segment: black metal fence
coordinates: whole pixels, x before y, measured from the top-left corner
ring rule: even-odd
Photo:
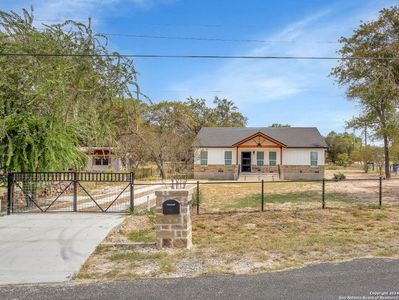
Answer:
[[[362,205],[379,207],[399,204],[399,178],[388,180],[381,177],[377,178],[335,180],[301,181],[253,181],[249,182],[229,181],[192,181],[182,180],[178,183],[165,182],[151,183],[135,183],[135,173],[98,173],[76,172],[36,172],[34,173],[10,173],[7,177],[7,213],[31,212],[131,212],[137,209],[148,209],[155,205],[155,191],[160,189],[185,187],[194,189],[193,194],[193,204],[195,213],[216,213],[234,211],[266,211],[272,209],[307,209],[344,208]]]
[[[193,206],[197,214],[204,213],[215,213],[237,211],[266,211],[270,209],[288,210],[307,209],[346,208],[363,206],[380,208],[384,205],[399,205],[399,178],[387,180],[379,176],[378,178],[334,180],[302,181],[265,181],[241,182],[233,181],[225,182],[221,181],[215,182],[192,182],[191,185],[196,187],[193,196]]]
[[[164,187],[160,185],[149,188],[135,187],[134,180],[134,173],[100,173],[78,172],[33,172],[31,173],[9,173],[7,177],[7,213],[32,212],[112,212],[126,213],[134,211],[136,207],[153,205],[155,201],[154,196],[154,190]]]

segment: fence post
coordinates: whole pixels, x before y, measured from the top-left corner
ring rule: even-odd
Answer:
[[[133,214],[134,210],[134,179],[135,175],[134,172],[131,172],[130,175],[130,210]]]
[[[322,181],[322,209],[325,209],[325,178],[323,178]]]
[[[10,215],[11,211],[11,209],[13,201],[13,182],[14,184],[13,174],[11,171],[9,174],[8,172],[7,193],[7,215]]]
[[[76,212],[77,212],[77,191],[78,185],[77,187],[78,183],[77,172],[74,172],[73,179],[73,211]]]
[[[200,201],[200,185],[198,180],[197,182],[196,197],[196,203],[197,215],[199,215]]]
[[[151,209],[151,202],[149,197],[151,196],[147,195],[147,211],[150,211]]]
[[[382,205],[382,178],[380,175],[379,180],[379,207],[383,206]]]
[[[264,209],[264,181],[262,178],[261,185],[261,210],[263,213]]]

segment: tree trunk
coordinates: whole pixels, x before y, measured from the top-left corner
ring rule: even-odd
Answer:
[[[163,181],[166,178],[165,173],[164,167],[163,160],[164,159],[160,158],[156,160],[156,163],[160,172],[160,175]]]
[[[163,160],[159,158],[155,151],[142,135],[136,130],[131,132],[134,134],[139,138],[150,153],[150,154],[154,160],[159,170],[161,178],[164,179],[165,179],[165,173],[163,164]]]
[[[368,162],[364,162],[364,172],[367,173],[369,172],[369,166]]]
[[[385,133],[383,137],[384,141],[384,151],[385,169],[385,177],[388,179],[392,178],[391,177],[390,170],[390,166],[389,147],[389,143],[388,138],[386,134]]]

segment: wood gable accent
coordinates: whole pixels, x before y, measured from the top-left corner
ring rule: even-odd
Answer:
[[[232,147],[247,148],[274,148],[278,147],[282,148],[282,147],[286,148],[286,145],[264,134],[260,132],[258,132],[232,145]]]

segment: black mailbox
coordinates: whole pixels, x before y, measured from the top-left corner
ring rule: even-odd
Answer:
[[[163,213],[164,215],[179,214],[180,212],[180,203],[177,201],[173,199],[168,199],[170,200],[166,200],[163,204]]]

